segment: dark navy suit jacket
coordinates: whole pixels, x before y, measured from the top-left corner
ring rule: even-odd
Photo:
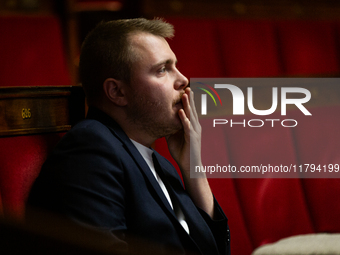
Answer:
[[[149,242],[155,242],[158,246],[157,252],[152,254],[172,251],[176,253],[183,254],[190,252],[209,255],[220,254],[229,254],[229,231],[226,217],[217,202],[215,201],[216,220],[212,220],[205,212],[195,206],[183,188],[182,182],[175,169],[166,159],[155,152],[158,161],[162,168],[165,183],[170,194],[181,206],[190,230],[190,236],[181,226],[159,185],[142,156],[118,124],[104,113],[92,107],[86,119],[75,126],[64,136],[43,166],[40,174],[33,186],[28,204],[62,214],[77,221],[108,230],[114,234],[115,238],[127,243],[133,251],[133,244],[129,244],[127,236],[131,236]]]

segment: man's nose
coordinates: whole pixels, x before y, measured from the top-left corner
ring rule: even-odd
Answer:
[[[189,82],[187,78],[177,69],[177,78],[175,82],[175,88],[176,90],[180,90],[184,89],[183,90],[188,86]]]

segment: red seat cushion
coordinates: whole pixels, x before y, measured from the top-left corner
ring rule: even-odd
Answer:
[[[234,181],[237,194],[244,217],[245,223],[254,248],[262,244],[275,241],[279,239],[293,234],[308,233],[313,231],[300,183],[299,179],[283,179],[281,175],[279,179],[236,179]],[[280,124],[273,127],[267,123],[263,127],[259,128],[238,125],[231,127],[226,127],[226,138],[230,153],[231,164],[237,166],[237,170],[242,166],[257,166],[270,164],[271,166],[296,164],[295,151],[290,129],[281,126]],[[254,118],[247,115],[245,116],[232,116],[233,121],[242,122],[244,118],[246,120]],[[281,116],[276,113],[270,116],[274,119],[281,119]]]
[[[310,108],[312,116],[308,117],[303,116],[298,111],[291,114],[292,117],[298,120],[299,124],[294,130],[298,155],[300,164],[311,164],[320,165],[322,170],[330,164],[334,167],[334,164],[340,164],[340,120],[338,117],[340,110],[340,106],[328,106],[330,107]],[[340,172],[333,174],[336,179],[302,179],[306,199],[316,232],[340,232],[340,222],[338,218],[340,214]]]
[[[64,133],[55,133],[52,134],[24,136],[0,138],[0,192],[2,200],[3,212],[6,217],[11,217],[20,218],[23,216],[26,200],[32,184],[39,173],[41,167],[49,152],[56,144]]]

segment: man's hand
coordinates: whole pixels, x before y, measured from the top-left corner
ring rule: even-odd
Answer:
[[[179,166],[183,177],[185,187],[188,193],[195,204],[202,209],[212,217],[214,213],[214,205],[212,193],[204,172],[202,178],[190,178],[190,162],[195,166],[202,166],[201,157],[201,127],[198,118],[194,103],[193,94],[190,88],[186,88],[182,98],[183,109],[180,109],[178,113],[182,123],[183,129],[172,135],[167,138],[168,147],[172,156]]]
[[[178,113],[182,123],[183,129],[172,135],[167,137],[167,141],[170,153],[175,160],[178,164],[181,170],[183,175],[190,177],[190,139],[193,146],[194,144],[195,152],[191,154],[193,155],[194,153],[197,165],[201,165],[201,158],[200,154],[201,150],[201,128],[199,123],[197,114],[195,108],[193,97],[193,93],[190,88],[186,88],[185,92],[182,96],[182,102],[183,108]]]

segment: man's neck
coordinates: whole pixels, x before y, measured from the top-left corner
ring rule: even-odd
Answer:
[[[125,111],[122,109],[118,107],[115,109],[113,109],[101,106],[95,106],[99,109],[105,113],[110,117],[119,125],[129,138],[147,147],[151,147],[153,143],[157,140],[157,137],[152,136],[147,130],[137,123],[135,123],[127,116]]]
[[[156,139],[149,136],[146,132],[142,132],[142,130],[135,130],[130,128],[124,129],[124,127],[122,127],[122,128],[129,138],[143,145],[148,148],[152,146]]]

